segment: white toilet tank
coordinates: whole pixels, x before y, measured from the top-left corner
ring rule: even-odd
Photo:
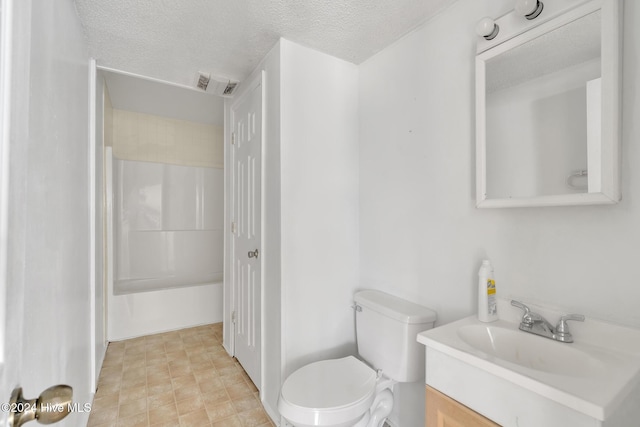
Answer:
[[[424,380],[425,354],[424,346],[417,342],[417,333],[432,328],[436,318],[436,314],[433,310],[388,294],[380,291],[372,290],[365,290],[356,293],[354,298],[356,305],[356,328],[358,351],[359,355],[376,369],[382,369],[384,375],[399,382],[412,382]]]

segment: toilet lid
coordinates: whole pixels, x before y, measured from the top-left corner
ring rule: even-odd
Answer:
[[[365,364],[352,356],[340,359],[324,360],[307,365],[299,369],[289,376],[282,387],[279,405],[280,412],[283,416],[291,421],[297,421],[302,424],[317,425],[349,419],[360,416],[370,407],[374,396],[376,383],[376,372]],[[314,419],[314,422],[306,422]]]

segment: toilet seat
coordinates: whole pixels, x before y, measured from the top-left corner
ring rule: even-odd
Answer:
[[[343,358],[319,361],[302,367],[289,376],[283,384],[278,405],[279,410],[281,415],[290,422],[299,427],[310,426],[318,426],[351,425],[365,414],[373,402],[375,395],[377,376],[375,371],[359,360],[352,356]]]

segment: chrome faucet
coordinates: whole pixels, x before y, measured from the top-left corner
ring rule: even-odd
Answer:
[[[568,328],[567,321],[571,320],[580,321],[584,321],[585,317],[580,314],[571,314],[561,316],[556,327],[552,326],[544,317],[539,314],[533,312],[524,304],[513,299],[510,304],[521,309],[524,311],[519,328],[520,330],[555,340],[560,342],[569,343],[573,342],[573,337]]]

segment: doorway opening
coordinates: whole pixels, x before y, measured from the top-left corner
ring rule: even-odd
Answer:
[[[103,130],[104,160],[104,266],[104,292],[102,296],[105,321],[104,337],[108,342],[223,321],[224,131],[224,99],[208,93],[110,69],[99,69],[99,75],[104,83],[101,99],[103,110],[98,119]]]

